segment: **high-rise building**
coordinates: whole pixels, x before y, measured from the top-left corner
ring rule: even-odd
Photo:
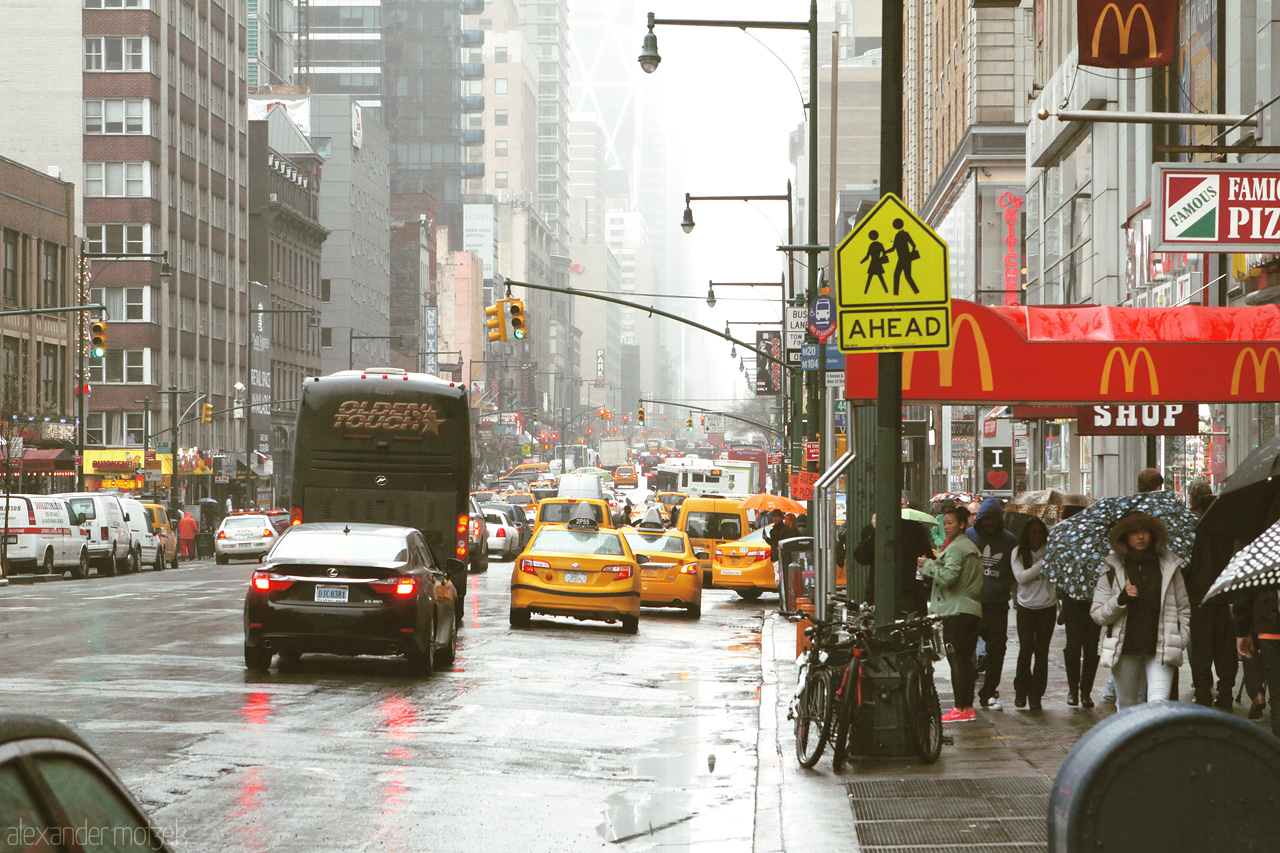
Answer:
[[[550,227],[557,244],[552,254],[565,255],[568,212],[568,191],[569,17],[567,0],[519,0],[526,40],[532,47],[536,56],[535,77],[537,81],[538,114],[537,119],[537,210]]]
[[[296,35],[298,25],[296,0],[247,0],[246,30],[248,50],[247,82],[250,87],[288,86],[293,84],[297,64]]]

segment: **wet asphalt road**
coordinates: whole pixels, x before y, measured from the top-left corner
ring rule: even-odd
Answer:
[[[472,574],[454,670],[415,678],[402,660],[313,656],[254,677],[243,668],[241,609],[251,564],[220,567],[207,560],[158,573],[0,588],[0,634],[8,651],[0,662],[0,708],[51,716],[69,723],[107,759],[180,851],[409,851],[750,850],[753,836],[760,678],[760,627],[772,595],[750,604],[727,592],[707,590],[700,621],[675,611],[645,610],[637,637],[623,635],[617,626],[535,617],[532,629],[513,631],[507,623],[511,563],[493,563],[488,573]]]

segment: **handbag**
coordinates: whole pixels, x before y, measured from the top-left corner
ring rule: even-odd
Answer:
[[[1118,650],[1119,638],[1108,635],[1102,639],[1099,655],[1099,665],[1106,667],[1113,667]]]
[[[907,261],[914,261],[919,259],[920,255],[917,249],[911,247],[906,256]]]

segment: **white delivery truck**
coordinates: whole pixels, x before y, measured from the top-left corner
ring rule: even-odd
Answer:
[[[0,496],[0,530],[7,538],[5,558],[14,571],[60,575],[69,568],[75,578],[82,578],[88,574],[90,555],[87,534],[69,503],[65,499],[51,496],[10,494]]]
[[[628,464],[629,458],[628,441],[623,438],[605,438],[600,440],[599,457],[598,466],[611,472],[619,466]]]

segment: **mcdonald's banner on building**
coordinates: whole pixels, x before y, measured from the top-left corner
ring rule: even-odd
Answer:
[[[1176,48],[1177,0],[1115,0],[1111,3],[1100,0],[1079,0],[1077,12],[1079,56],[1078,65],[1111,68],[1139,68],[1171,65]]]
[[[986,306],[954,298],[948,349],[903,354],[903,402],[992,403],[1019,405],[1053,404],[1267,402],[1280,401],[1280,308],[1274,305],[1234,308],[1181,307],[1163,308]],[[864,404],[877,397],[876,355],[855,354],[846,356],[846,398]]]

